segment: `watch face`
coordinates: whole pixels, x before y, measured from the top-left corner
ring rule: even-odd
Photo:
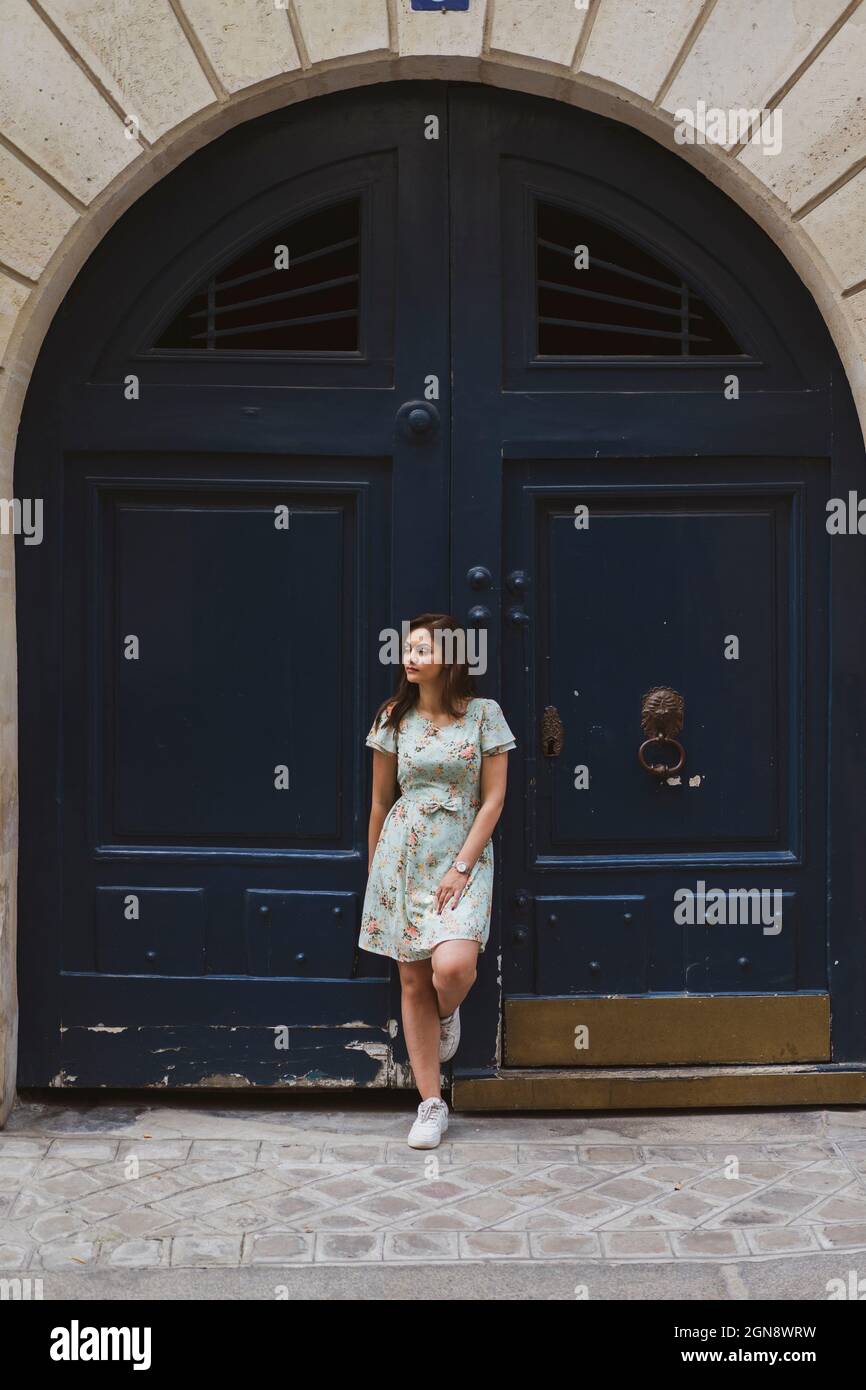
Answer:
[[[459,872],[465,873],[468,867],[465,861],[460,860],[456,862],[456,867]]]

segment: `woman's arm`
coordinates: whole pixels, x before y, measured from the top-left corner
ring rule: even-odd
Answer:
[[[387,813],[397,799],[398,792],[397,777],[397,754],[382,751],[377,748],[373,750],[373,777],[372,800],[368,832],[368,875],[370,871],[375,851]]]
[[[481,803],[468,835],[456,860],[463,860],[468,864],[470,873],[490,838],[501,815],[505,798],[507,778],[507,752],[490,754],[482,758],[480,786],[480,797]],[[436,892],[436,911],[456,893],[449,905],[454,908],[470,875],[461,874],[452,867],[443,878]]]

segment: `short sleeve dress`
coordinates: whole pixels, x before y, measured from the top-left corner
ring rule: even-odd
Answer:
[[[397,778],[401,794],[386,815],[370,868],[358,944],[364,950],[405,962],[430,958],[434,946],[449,939],[473,939],[485,950],[491,919],[494,859],[492,843],[489,839],[470,874],[456,908],[446,905],[437,913],[434,893],[445,873],[453,866],[480,807],[481,758],[516,748],[516,742],[499,705],[492,699],[477,697],[470,700],[462,718],[440,728],[412,707],[402,718],[397,733],[384,725],[385,711],[373,722],[365,745],[397,754]]]

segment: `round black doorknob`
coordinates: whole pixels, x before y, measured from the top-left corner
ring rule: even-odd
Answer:
[[[483,626],[490,621],[491,615],[489,608],[479,605],[472,607],[468,613],[468,617],[470,626]]]
[[[157,959],[157,955],[156,950],[150,949],[145,952],[145,957],[149,962],[153,962]]]
[[[397,412],[396,423],[399,433],[406,439],[417,442],[435,434],[439,425],[439,413],[430,402],[412,400],[404,403]]]

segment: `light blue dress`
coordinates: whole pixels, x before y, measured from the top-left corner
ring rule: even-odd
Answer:
[[[359,945],[367,951],[405,962],[430,958],[433,946],[445,940],[466,938],[478,941],[483,952],[488,938],[491,917],[494,861],[492,843],[489,839],[470,874],[456,908],[446,904],[438,914],[434,894],[442,878],[456,860],[479,809],[482,758],[516,748],[516,742],[497,701],[479,697],[471,699],[462,718],[440,728],[413,708],[405,714],[397,731],[384,727],[385,711],[375,720],[366,739],[366,746],[397,754],[397,780],[402,793],[386,815],[370,868],[363,909]]]

